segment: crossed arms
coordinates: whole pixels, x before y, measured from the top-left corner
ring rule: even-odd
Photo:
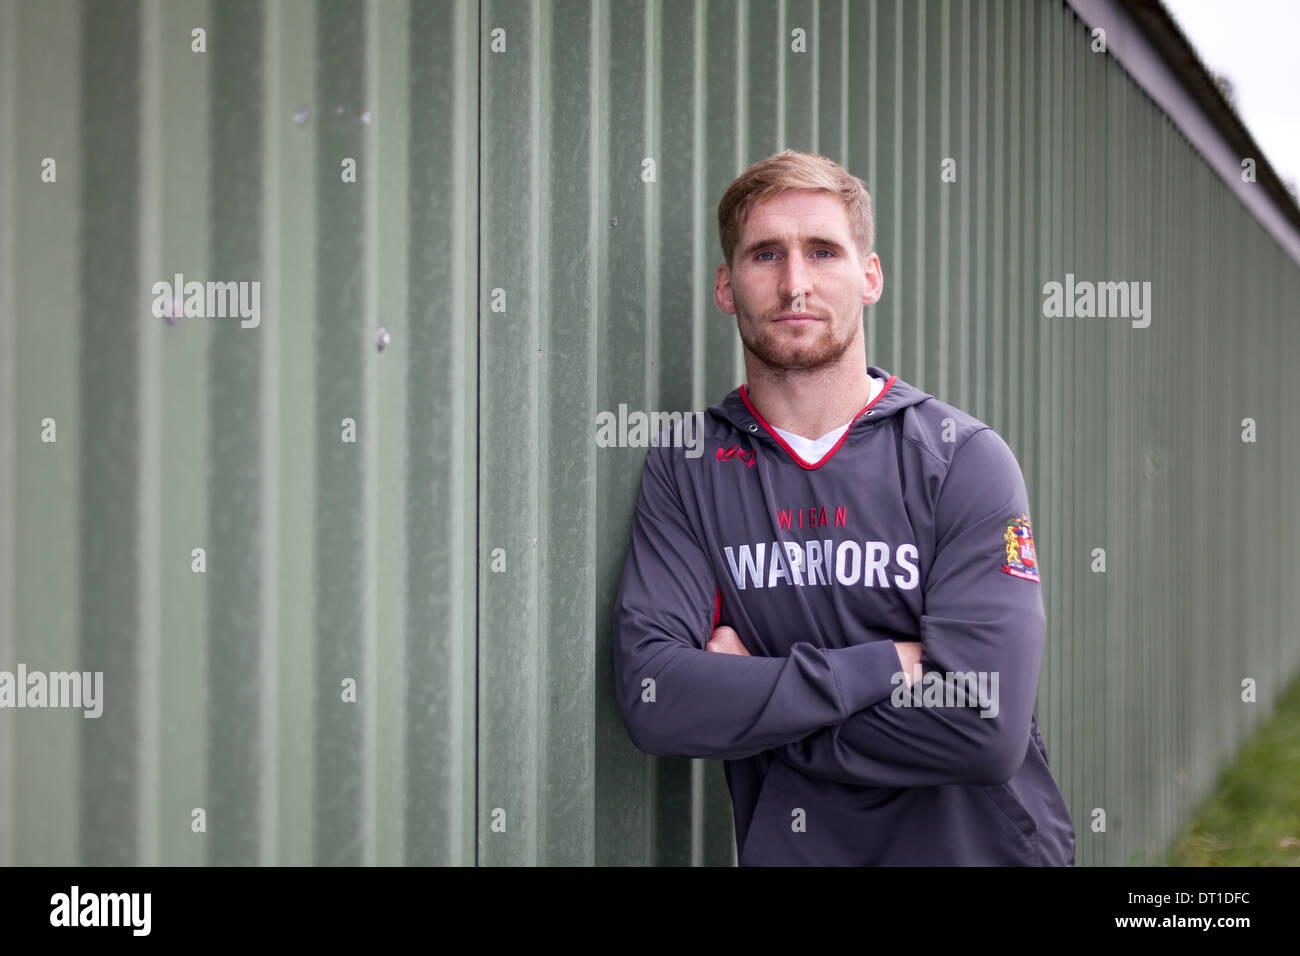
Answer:
[[[789,657],[754,657],[741,652],[725,632],[713,644],[714,574],[679,498],[671,449],[650,448],[635,509],[632,540],[615,604],[613,623],[615,685],[619,709],[636,747],[655,755],[737,760],[769,749],[804,774],[853,784],[889,787],[1001,783],[1016,773],[1026,753],[1045,628],[1040,584],[1000,572],[1002,535],[1009,517],[1029,510],[1023,478],[1013,453],[991,428],[976,431],[956,450],[935,504],[935,557],[924,582],[920,661],[923,671],[998,674],[999,699],[996,716],[981,716],[978,701],[955,707],[899,707],[890,699],[911,648],[880,636],[843,648],[824,648],[808,641],[792,643]]]

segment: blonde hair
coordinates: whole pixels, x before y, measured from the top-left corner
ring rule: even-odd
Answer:
[[[872,250],[874,224],[870,197],[865,183],[825,156],[786,149],[751,166],[729,185],[719,204],[717,214],[720,241],[725,261],[730,269],[736,246],[740,240],[743,225],[753,206],[759,201],[787,191],[826,191],[838,196],[847,214],[851,233],[864,259]]]

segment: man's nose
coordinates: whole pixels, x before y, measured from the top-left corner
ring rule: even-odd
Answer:
[[[797,257],[792,256],[787,262],[787,266],[783,273],[783,280],[781,292],[783,296],[793,299],[801,292],[805,295],[811,291],[806,265]]]

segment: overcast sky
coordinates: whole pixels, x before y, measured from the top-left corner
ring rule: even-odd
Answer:
[[[1300,0],[1162,0],[1210,72],[1225,74],[1232,84],[1235,109],[1280,177],[1300,185]]]

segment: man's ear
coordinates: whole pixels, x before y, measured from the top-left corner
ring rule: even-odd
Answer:
[[[865,281],[862,301],[864,305],[873,305],[880,300],[883,290],[883,273],[877,253],[872,252],[865,262],[864,277]]]
[[[714,296],[717,307],[725,314],[732,315],[736,313],[730,280],[730,271],[726,263],[718,265],[715,281],[715,289]]]

